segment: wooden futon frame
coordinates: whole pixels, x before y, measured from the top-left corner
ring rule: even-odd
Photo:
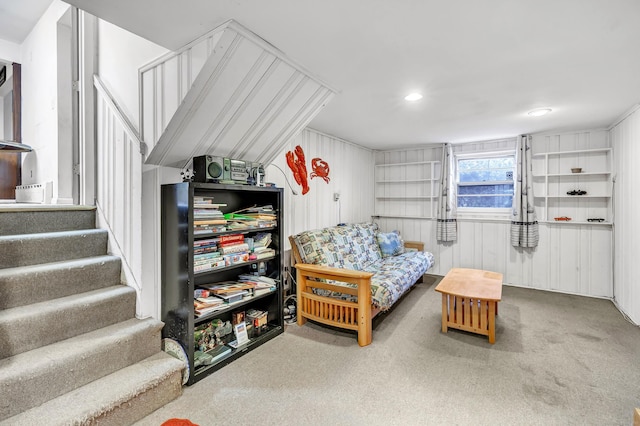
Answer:
[[[303,263],[295,241],[290,235],[289,239],[293,256],[295,260],[297,292],[297,323],[300,327],[305,324],[307,319],[335,327],[357,331],[358,341],[359,346],[368,346],[372,340],[372,320],[381,310],[372,304],[371,289],[371,277],[375,274],[368,272]],[[330,297],[322,296],[313,293],[312,288],[324,289],[357,297],[357,301],[353,302]],[[413,248],[423,252],[424,242],[404,241],[405,248]],[[321,280],[331,280],[356,284],[356,288],[347,287],[328,283]],[[422,282],[421,278],[416,282]]]

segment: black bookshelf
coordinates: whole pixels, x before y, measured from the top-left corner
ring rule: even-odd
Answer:
[[[284,331],[282,298],[283,268],[282,253],[283,241],[282,210],[283,190],[279,188],[187,182],[162,185],[161,254],[162,261],[161,286],[161,318],[165,325],[162,333],[163,337],[177,340],[187,355],[189,366],[188,386],[196,382],[280,334]],[[259,335],[252,336],[249,343],[231,351],[210,365],[195,367],[194,362],[195,343],[194,338],[194,329],[216,319],[230,321],[234,311],[254,309],[268,312],[266,325]],[[243,234],[247,237],[266,232],[271,233],[271,243],[269,247],[275,250],[275,255],[257,260],[252,260],[202,272],[194,272],[194,241],[233,234]],[[236,280],[239,274],[256,272],[258,262],[264,262],[266,275],[276,280],[276,290],[261,293],[234,303],[218,311],[208,313],[196,318],[193,303],[195,289],[201,284]],[[272,205],[276,216],[275,226],[227,230],[194,234],[194,197],[213,197],[214,203],[227,204],[219,209],[224,213],[231,213],[254,206]],[[231,333],[224,341],[236,339]]]

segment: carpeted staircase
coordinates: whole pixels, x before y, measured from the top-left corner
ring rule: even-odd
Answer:
[[[125,425],[133,423],[180,395],[182,391],[182,362],[160,351],[162,322],[151,318],[140,320],[135,318],[136,291],[120,282],[120,259],[107,254],[107,232],[95,228],[95,209],[76,206],[62,211],[43,208],[20,209],[17,205],[10,208],[0,207],[0,425],[71,425],[88,424]]]

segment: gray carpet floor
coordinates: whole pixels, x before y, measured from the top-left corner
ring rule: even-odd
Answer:
[[[372,345],[362,348],[358,346],[355,335],[309,323],[304,326],[288,325],[284,333],[196,384],[185,388],[182,396],[143,419],[137,425],[158,425],[170,418],[185,418],[200,425],[437,425],[441,424],[480,425],[632,425],[634,407],[640,407],[640,328],[627,322],[611,301],[505,286],[497,320],[496,344],[490,345],[486,337],[454,330],[441,334],[441,298],[433,283],[418,285],[374,326]]]

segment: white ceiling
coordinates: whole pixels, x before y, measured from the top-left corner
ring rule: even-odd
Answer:
[[[546,131],[588,129],[608,126],[640,100],[640,0],[485,0],[481,1],[463,0],[190,0],[186,2],[171,0],[68,0],[67,2],[170,49],[176,49],[230,19],[234,19],[266,40],[339,92],[311,123],[310,127],[371,148],[386,149],[435,142],[478,141]],[[525,113],[537,107],[552,107],[553,113],[543,117],[530,117]],[[403,96],[411,91],[421,91],[425,97],[412,105],[404,101]],[[3,15],[8,3],[23,5],[24,1],[0,0]]]
[[[21,44],[37,22],[40,17],[52,2],[54,0],[0,0],[0,39],[12,42],[12,43]]]

